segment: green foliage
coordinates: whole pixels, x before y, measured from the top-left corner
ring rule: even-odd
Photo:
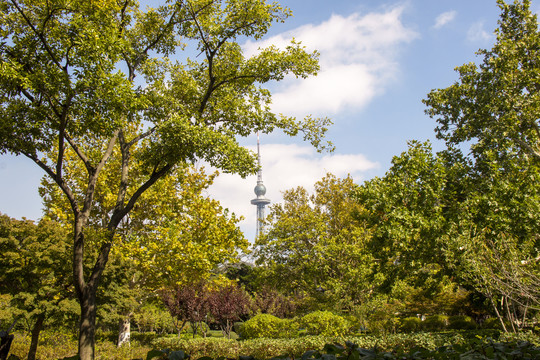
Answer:
[[[422,327],[424,330],[431,331],[443,331],[448,327],[449,323],[449,317],[446,315],[430,315],[432,316],[427,316],[425,320],[422,322]]]
[[[180,350],[176,351],[172,351],[169,349],[166,349],[162,350],[151,350],[147,355],[146,360],[150,360],[155,359],[159,360],[161,359],[176,360],[180,360],[189,359],[190,356],[185,353],[184,351]]]
[[[476,322],[469,316],[463,315],[456,315],[454,316],[450,316],[448,319],[449,324],[449,328],[454,329],[458,329],[469,330],[476,329],[478,326]]]
[[[366,246],[377,260],[377,274],[384,279],[381,290],[388,292],[401,281],[415,287],[440,283],[447,271],[444,255],[439,237],[444,233],[445,221],[444,214],[444,193],[447,171],[442,158],[433,155],[430,142],[410,141],[408,150],[393,158],[391,167],[383,178],[375,178],[364,183],[355,193],[358,202],[364,206],[368,211],[356,215],[359,219],[367,222],[374,230],[373,235]]]
[[[203,358],[209,360],[216,358],[229,358],[249,360],[270,358],[287,360],[298,358],[306,360],[386,359],[414,359],[419,360],[426,359],[484,359],[488,360],[503,359],[536,359],[540,354],[540,348],[535,346],[528,342],[498,343],[490,339],[482,340],[473,338],[469,341],[462,341],[458,343],[449,343],[443,346],[426,348],[417,343],[410,343],[406,346],[394,345],[396,347],[364,347],[348,340],[343,346],[339,343],[327,343],[298,353],[298,347],[295,351],[291,348],[286,351],[279,352],[278,344],[279,340],[267,340],[265,348],[258,351],[254,348],[244,347],[240,350],[240,355],[230,355],[236,351],[229,350],[219,355],[207,355],[197,356],[201,353],[190,353],[195,358]]]
[[[16,220],[0,214],[0,288],[1,300],[6,302],[1,313],[5,320],[17,320],[21,323],[26,322],[32,337],[32,345],[29,351],[28,358],[35,359],[35,354],[38,346],[40,333],[44,326],[64,326],[70,322],[74,325],[78,312],[73,298],[72,275],[70,264],[68,232],[57,223],[43,219],[37,224],[25,219],[21,220]],[[6,324],[2,330],[7,330],[11,324]]]
[[[97,348],[100,353],[107,354],[107,359],[115,360],[136,359],[145,359],[150,349],[171,349],[170,351],[182,350],[194,360],[206,356],[215,359],[222,357],[233,359],[238,359],[241,355],[254,357],[258,359],[269,359],[280,354],[298,359],[309,350],[316,350],[321,351],[327,343],[343,343],[347,340],[356,344],[361,348],[368,349],[378,348],[380,352],[386,352],[397,355],[396,351],[413,353],[415,348],[421,347],[430,351],[433,357],[437,348],[446,347],[459,348],[466,351],[488,347],[489,342],[488,338],[493,338],[500,342],[508,342],[506,346],[518,349],[517,344],[528,341],[536,346],[540,346],[540,338],[529,333],[498,338],[498,332],[479,332],[390,334],[383,337],[366,335],[358,337],[332,338],[317,336],[308,336],[292,339],[253,339],[241,341],[229,340],[225,338],[213,338],[179,339],[175,336],[158,338],[154,339],[151,346],[147,346],[148,339],[153,336],[144,334],[147,338],[143,340],[142,334],[134,333],[131,345],[117,348],[114,342],[109,341],[104,338],[97,341]],[[43,335],[43,341],[38,349],[37,358],[46,359],[58,359],[72,356],[77,352],[76,339],[72,333],[66,332],[59,332],[53,333],[46,330]],[[26,354],[29,344],[29,338],[21,334],[17,333],[12,349],[12,353],[20,358],[26,358]]]
[[[482,324],[482,328],[487,329],[494,329],[503,330],[503,328],[501,324],[500,319],[495,317],[489,317],[491,318],[487,318]],[[505,326],[508,328],[510,327],[510,323],[506,322]]]
[[[319,69],[317,52],[309,53],[293,40],[283,51],[272,45],[246,59],[237,40],[259,39],[266,34],[272,24],[286,19],[292,13],[278,4],[258,0],[238,1],[164,1],[147,8],[136,1],[118,2],[105,0],[69,3],[44,1],[16,2],[1,0],[0,41],[0,152],[26,156],[44,170],[70,204],[73,234],[73,269],[75,290],[81,305],[81,358],[85,360],[94,358],[95,302],[97,288],[113,245],[119,241],[116,232],[121,223],[137,205],[141,196],[161,179],[180,167],[202,160],[223,171],[244,176],[256,172],[256,156],[237,141],[236,136],[246,136],[257,131],[268,133],[278,129],[291,136],[301,134],[319,150],[332,147],[322,140],[330,122],[326,119],[300,119],[275,114],[270,110],[271,94],[263,84],[281,80],[288,74],[303,78],[315,74]],[[103,177],[110,178],[115,185],[110,202],[115,203],[111,210],[93,219],[94,206],[105,183]],[[94,264],[86,264],[86,237],[92,230],[90,224],[99,227],[100,241]],[[181,234],[174,227],[170,235],[175,238]],[[80,171],[85,182],[75,181]]]
[[[412,332],[416,332],[422,329],[422,322],[420,318],[416,317],[406,317],[408,318],[401,319],[400,322],[400,330],[407,333]]]
[[[367,330],[372,333],[384,335],[391,333],[396,333],[399,327],[400,323],[399,317],[394,314],[383,311],[377,311],[368,319],[367,326]]]
[[[332,313],[328,311],[317,311],[304,315],[299,321],[299,325],[301,329],[305,329],[309,335],[318,335],[330,337],[337,337],[345,335],[349,332],[350,326],[346,319],[341,316]]]
[[[523,331],[518,333],[502,333],[500,337],[499,341],[506,342],[518,343],[523,342],[534,344],[536,346],[540,347],[540,335],[534,333],[530,331]]]
[[[481,64],[469,63],[456,68],[459,78],[454,84],[446,88],[431,91],[424,102],[428,106],[427,113],[438,122],[437,137],[447,142],[446,156],[454,171],[449,182],[455,201],[447,205],[454,218],[445,239],[448,249],[446,254],[462,277],[491,302],[492,308],[511,323],[517,324],[512,314],[517,306],[510,298],[522,304],[540,304],[538,246],[540,193],[537,185],[540,180],[540,142],[538,101],[540,94],[538,64],[540,37],[537,15],[531,11],[531,1],[526,0],[509,3],[498,1],[501,12],[495,43],[492,48],[479,50]]]
[[[258,314],[244,322],[241,328],[241,333],[242,337],[247,339],[256,338],[277,338],[292,337],[296,331],[293,321],[288,319],[282,319],[270,314]]]
[[[354,201],[352,194],[356,187],[351,177],[340,179],[328,174],[315,184],[315,192],[312,196],[302,187],[286,191],[283,196],[284,203],[271,206],[267,222],[267,232],[257,239],[254,252],[257,264],[263,267],[261,276],[265,283],[285,294],[301,294],[305,299],[300,306],[307,312],[323,308],[337,311],[348,309],[366,300],[378,281],[373,271],[375,262],[373,257],[366,247],[370,237],[370,231],[363,222],[355,219],[352,214],[364,212],[364,207]]]
[[[133,325],[137,328],[139,333],[146,333],[150,332],[163,333],[170,333],[174,332],[174,325],[170,313],[165,309],[157,304],[151,303],[147,303],[135,311],[133,315]]]

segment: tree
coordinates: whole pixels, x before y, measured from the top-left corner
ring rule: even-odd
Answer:
[[[210,290],[207,299],[209,315],[214,322],[219,325],[223,333],[223,335],[230,339],[230,336],[233,328],[234,322],[239,321],[243,317],[249,313],[251,306],[251,299],[247,292],[235,284],[226,284]]]
[[[36,224],[29,220],[14,220],[5,215],[0,215],[0,294],[8,294],[12,296],[8,307],[19,316],[27,319],[31,324],[31,343],[27,359],[35,359],[40,333],[47,321],[56,318],[64,319],[65,314],[73,313],[73,292],[68,249],[70,245],[67,232],[58,224],[51,221],[43,220]]]
[[[364,208],[351,197],[356,186],[351,178],[339,179],[329,174],[315,184],[315,193],[311,195],[302,187],[286,191],[283,196],[285,203],[272,205],[268,219],[268,231],[257,240],[255,250],[256,262],[265,268],[267,280],[276,288],[289,293],[299,292],[340,309],[347,309],[365,300],[379,280],[374,273],[374,259],[366,247],[372,233],[361,219],[355,218],[352,214],[364,212]]]
[[[190,322],[194,338],[196,334],[198,324],[201,324],[201,331],[204,326],[200,323],[206,320],[209,313],[208,288],[208,284],[202,281],[194,284],[185,285],[176,285],[172,290],[166,291],[162,291],[161,295],[163,302],[171,315],[178,322],[177,331],[179,336],[186,323]]]
[[[73,273],[75,289],[81,308],[79,339],[79,355],[84,360],[94,358],[96,303],[96,292],[120,223],[134,207],[142,194],[179,165],[201,159],[222,170],[243,175],[255,172],[257,163],[254,154],[239,145],[234,136],[246,136],[254,131],[269,132],[279,128],[289,135],[304,133],[304,137],[320,149],[325,147],[321,139],[329,121],[307,117],[305,121],[273,114],[269,109],[270,93],[259,85],[274,80],[281,80],[287,72],[303,78],[318,70],[317,53],[307,54],[300,44],[294,42],[283,51],[271,46],[246,60],[236,40],[244,37],[261,38],[274,21],[282,21],[291,13],[277,4],[267,4],[262,0],[237,1],[199,0],[179,0],[142,11],[134,0],[115,1],[103,0],[87,2],[2,0],[0,4],[3,14],[0,23],[0,102],[0,151],[26,156],[43,169],[68,199],[73,217]],[[113,170],[118,183],[114,209],[102,219],[103,238],[94,266],[85,273],[85,239],[99,181],[103,170],[118,164]],[[79,190],[65,177],[71,172],[65,162],[71,151],[86,173],[85,186]],[[178,50],[193,49],[192,53],[186,50],[183,63],[170,57]],[[141,172],[145,180],[135,182],[130,174],[134,168]],[[195,53],[203,55],[194,59],[189,56]]]
[[[385,279],[383,286],[387,292],[398,281],[403,280],[413,285],[424,287],[433,278],[438,278],[434,283],[438,283],[445,272],[444,257],[439,239],[446,226],[445,215],[448,211],[445,190],[447,186],[447,168],[442,158],[433,154],[430,144],[411,141],[407,152],[393,158],[392,165],[384,177],[367,181],[355,192],[355,199],[369,211],[359,214],[374,230],[369,245],[370,252],[377,258],[377,270]]]
[[[478,66],[474,62],[457,67],[460,80],[450,87],[431,91],[424,102],[428,107],[427,114],[436,119],[439,125],[436,129],[437,137],[452,145],[470,142],[471,154],[475,157],[480,157],[490,154],[498,161],[514,161],[520,159],[533,163],[540,161],[540,126],[538,114],[538,107],[540,92],[540,75],[538,71],[540,52],[540,34],[538,28],[537,16],[530,11],[530,0],[515,0],[513,4],[507,4],[502,0],[497,0],[501,11],[496,43],[491,50],[479,50],[477,54],[483,56],[483,62]]]
[[[101,293],[102,303],[106,309],[100,313],[106,314],[108,318],[117,317],[119,324],[119,345],[129,340],[130,318],[138,304],[161,289],[204,281],[216,272],[218,265],[237,262],[238,252],[247,250],[248,242],[237,226],[239,219],[222,207],[219,203],[204,194],[217,174],[206,175],[203,168],[183,167],[164,177],[140,197],[137,205],[121,223],[117,229],[118,243],[112,250],[112,262],[104,273],[104,288]],[[101,219],[114,209],[114,182],[109,174],[104,173],[101,179],[105,183],[96,194],[94,208],[89,220],[89,229],[99,235]],[[46,207],[45,216],[70,224],[68,205],[61,193],[48,179],[44,178],[40,190]],[[83,178],[76,173],[70,179],[74,182],[81,183]],[[71,160],[66,163],[72,165]]]
[[[540,273],[538,212],[540,197],[537,189],[540,178],[539,76],[540,40],[537,17],[530,9],[530,1],[524,0],[508,4],[498,0],[501,12],[496,42],[491,50],[479,50],[484,61],[479,65],[472,63],[458,67],[459,80],[450,87],[431,91],[424,102],[428,106],[427,113],[438,122],[437,136],[446,141],[450,153],[458,154],[465,174],[459,208],[446,237],[450,257],[466,279],[490,300],[504,328],[502,310],[510,320],[515,320],[511,307],[520,307],[525,315],[528,304],[538,304],[538,277]],[[468,155],[462,155],[464,149],[469,149]]]

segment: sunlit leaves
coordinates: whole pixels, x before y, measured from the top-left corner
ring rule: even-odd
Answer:
[[[438,121],[437,136],[451,144],[470,142],[472,153],[476,158],[481,158],[483,153],[490,151],[501,161],[518,158],[522,152],[537,160],[540,159],[539,107],[540,73],[539,60],[540,38],[537,16],[530,11],[530,1],[516,1],[513,5],[499,1],[502,12],[497,31],[497,40],[492,50],[481,50],[477,53],[484,58],[480,65],[470,63],[457,68],[460,79],[452,86],[445,89],[432,90],[424,102],[429,106],[427,113]]]
[[[122,237],[115,233],[128,218],[143,194],[165,177],[179,171],[187,164],[203,160],[225,171],[244,176],[255,172],[257,165],[255,155],[239,145],[236,135],[246,136],[257,131],[269,132],[279,128],[292,135],[303,132],[308,140],[319,149],[327,126],[315,126],[316,121],[303,121],[276,115],[270,110],[271,96],[261,85],[272,80],[281,80],[285,74],[292,73],[299,78],[314,75],[318,68],[317,53],[308,53],[297,43],[283,50],[271,49],[252,59],[246,59],[238,43],[247,38],[258,39],[266,33],[273,22],[282,20],[291,14],[289,10],[262,0],[237,1],[179,0],[143,9],[136,1],[0,0],[0,152],[26,155],[47,173],[46,187],[57,186],[62,192],[51,191],[46,205],[59,204],[58,209],[50,212],[60,220],[73,220],[73,251],[75,284],[82,306],[89,305],[83,313],[90,326],[81,328],[81,338],[88,336],[81,348],[81,359],[93,358],[94,312],[90,307],[113,243]],[[84,272],[85,236],[102,244],[96,265],[90,272]],[[171,241],[185,235],[185,229],[175,223],[171,225],[163,223],[158,235]],[[223,211],[213,204],[208,210],[218,217]],[[160,215],[147,211],[148,218],[139,220],[141,224]],[[215,230],[213,236],[222,236],[224,241],[234,241]],[[175,248],[181,254],[191,249]],[[193,249],[205,247],[199,241]]]
[[[374,259],[368,250],[367,244],[370,240],[371,232],[362,220],[356,219],[352,214],[365,212],[364,208],[351,197],[356,187],[351,178],[339,179],[328,175],[315,184],[315,193],[311,195],[301,187],[284,192],[284,203],[273,205],[267,220],[268,231],[257,240],[255,253],[258,262],[268,273],[268,280],[276,287],[285,291],[299,291],[328,302],[337,309],[348,308],[365,300],[373,287],[377,285],[377,281],[373,279]]]
[[[389,284],[401,278],[406,278],[412,281],[424,282],[428,278],[436,275],[442,268],[440,245],[438,239],[445,227],[444,211],[445,207],[446,168],[443,160],[433,155],[430,143],[409,142],[409,150],[393,158],[391,167],[384,177],[367,181],[356,193],[359,202],[364,205],[369,212],[365,218],[375,229],[370,247],[377,258],[379,271],[385,275]]]

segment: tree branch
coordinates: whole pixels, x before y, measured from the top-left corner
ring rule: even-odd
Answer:
[[[136,202],[144,192],[158,180],[169,172],[173,165],[171,164],[167,164],[159,170],[154,170],[147,181],[139,187],[131,197],[128,202],[123,208],[119,210],[114,212],[109,222],[108,227],[109,231],[114,231],[124,216],[131,211],[134,206]]]
[[[37,30],[28,17],[20,7],[18,3],[14,0],[10,1],[21,15],[27,24],[32,30],[37,37],[39,38],[41,43],[45,49],[45,50],[49,55],[56,66],[64,71],[65,71],[64,67],[59,63],[50,47],[42,33],[37,31]]]
[[[168,172],[172,168],[172,164],[167,164],[158,171],[154,171],[146,182],[137,189],[130,199],[127,205],[119,209],[115,209],[107,227],[109,240],[102,245],[91,275],[88,282],[88,287],[95,287],[108,260],[109,253],[112,246],[113,237],[116,231],[118,225],[125,215],[127,215],[132,209],[136,202],[143,193],[158,180]]]
[[[121,130],[118,137],[120,146],[122,159],[121,162],[121,176],[119,188],[117,196],[117,200],[113,213],[121,211],[124,203],[125,197],[127,190],[127,181],[129,170],[129,164],[130,154],[129,145],[125,141],[124,134]]]
[[[141,140],[151,135],[155,131],[157,127],[155,126],[144,132],[142,133],[137,136],[127,143],[127,146],[130,147]]]
[[[61,177],[58,177],[56,173],[36,156],[32,154],[24,152],[20,152],[25,156],[33,161],[49,175],[61,189],[66,195],[74,213],[75,214],[79,214],[79,209],[74,194]]]
[[[85,200],[84,200],[82,212],[87,219],[92,207],[92,203],[94,195],[98,177],[102,169],[112,153],[117,140],[119,135],[120,130],[116,130],[109,142],[107,149],[103,155],[100,161],[95,168],[90,169],[94,171],[89,171],[89,176],[88,185],[85,194]]]
[[[93,168],[88,157],[85,155],[79,147],[69,135],[67,132],[64,132],[65,139],[66,139],[79,158],[83,161],[88,172],[92,172]]]

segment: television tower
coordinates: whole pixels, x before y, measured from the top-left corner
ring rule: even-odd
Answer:
[[[252,204],[257,206],[257,215],[256,230],[255,239],[257,239],[261,233],[263,229],[263,224],[262,222],[264,218],[264,207],[272,201],[265,197],[266,192],[266,188],[263,183],[262,177],[262,173],[260,152],[260,148],[259,133],[257,133],[257,146],[258,162],[259,168],[257,178],[257,184],[254,189],[254,191],[257,197],[251,201],[251,205]]]

